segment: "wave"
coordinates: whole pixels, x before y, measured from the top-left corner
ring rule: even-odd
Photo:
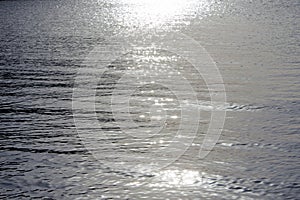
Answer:
[[[216,102],[202,101],[197,104],[187,104],[187,105],[192,107],[196,107],[201,110],[208,111],[258,111],[263,109],[264,108],[263,106],[247,105],[240,104],[234,103],[224,103]]]

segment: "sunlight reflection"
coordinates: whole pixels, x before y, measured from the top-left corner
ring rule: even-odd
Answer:
[[[202,175],[199,171],[189,170],[165,170],[160,172],[155,176],[159,179],[157,184],[156,182],[155,185],[156,186],[165,186],[163,187],[169,186],[171,187],[176,186],[180,187],[181,186],[191,186],[195,185],[202,184],[203,180],[202,179]]]
[[[120,2],[123,8],[123,10],[118,14],[117,19],[120,23],[126,26],[133,27],[141,27],[146,26],[149,28],[153,28],[167,24],[171,24],[177,21],[184,23],[189,24],[189,20],[185,21],[184,19],[185,17],[192,18],[199,14],[202,15],[209,12],[211,8],[211,1],[207,0],[144,0],[122,0],[118,2]]]

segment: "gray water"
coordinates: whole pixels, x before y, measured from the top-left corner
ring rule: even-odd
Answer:
[[[0,198],[5,199],[223,199],[299,199],[300,149],[299,128],[300,101],[299,80],[299,44],[300,40],[299,13],[300,6],[299,1],[262,0],[241,2],[232,0],[218,1],[153,1],[149,4],[145,1],[113,0],[85,1],[0,1],[0,85],[1,89],[0,114]],[[143,38],[162,33],[179,33],[194,39],[208,52],[222,75],[226,91],[227,102],[211,106],[209,93],[204,81],[195,71],[191,64],[178,55],[152,47],[136,46],[139,50],[122,56],[107,66],[101,66],[102,60],[98,60],[96,65],[87,65],[85,61],[90,52],[99,45],[103,47],[111,45],[110,38],[121,33],[122,37]],[[89,121],[85,112],[72,104],[77,80],[88,81],[88,73],[94,74],[99,68],[106,70],[98,79],[94,104],[100,130],[92,126],[79,128],[75,118]],[[191,114],[193,110],[201,109],[201,118],[196,136],[183,138],[182,142],[190,140],[188,147],[177,160],[171,160],[167,157],[155,157],[154,150],[161,151],[170,144],[181,125],[189,131],[194,129],[197,124],[182,123],[181,106],[186,106]],[[212,151],[203,160],[198,157],[213,110],[226,111],[226,120],[221,136]],[[136,123],[132,126],[127,115],[120,111],[116,117],[111,110],[112,98],[121,99],[122,93],[131,90],[131,85],[117,83],[126,72],[136,82],[136,88],[130,100],[130,118]],[[190,96],[191,92],[184,89],[175,75],[168,76],[176,68],[194,88],[199,102],[194,104]],[[138,74],[145,75],[150,66],[160,75],[151,83]],[[168,165],[158,170],[151,170],[151,162],[162,162],[167,161]],[[169,78],[173,81],[174,91],[157,83]],[[176,98],[181,95],[185,98],[184,105]],[[87,74],[78,73],[86,68]],[[122,88],[113,93],[118,85]],[[156,134],[148,136],[154,129]],[[92,103],[87,100],[84,105]],[[97,148],[94,152],[90,147]]]

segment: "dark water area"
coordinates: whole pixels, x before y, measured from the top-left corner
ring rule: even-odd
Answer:
[[[115,0],[83,1],[28,1],[0,1],[0,190],[0,199],[198,199],[298,199],[300,192],[300,140],[299,136],[300,120],[300,70],[299,51],[300,34],[299,15],[300,3],[296,1],[263,0],[255,1],[216,0],[162,1]],[[179,33],[193,39],[205,49],[215,63],[223,79],[227,101],[208,103],[213,98],[209,92],[205,80],[199,76],[191,64],[180,55],[147,46],[143,39],[165,33]],[[85,62],[96,47],[111,47],[115,42],[109,39],[117,35],[126,38],[137,38],[136,50],[104,66],[106,57],[96,61],[96,65]],[[216,145],[203,160],[197,156],[207,133],[213,111],[226,112],[225,124]],[[89,98],[77,104],[76,91],[79,81],[84,84],[100,70],[104,70],[94,88],[96,92],[94,103]],[[175,148],[169,148],[179,130],[184,130],[180,140],[187,148],[182,152]],[[166,150],[180,156],[175,160],[153,153]],[[98,125],[93,126],[85,107],[94,109]],[[194,87],[198,102],[194,102],[191,92],[181,83],[188,83]],[[149,170],[153,162],[169,164],[165,167],[156,171]],[[200,110],[201,120],[194,121],[194,110]],[[129,92],[133,94],[127,106],[124,95]],[[182,48],[189,45],[182,42],[173,40]],[[128,106],[130,111],[130,118],[127,112],[118,110]],[[195,49],[184,51],[192,55]],[[215,90],[212,95],[218,95],[221,91]],[[187,116],[182,112],[182,108],[186,109]],[[159,41],[153,37],[153,44]]]

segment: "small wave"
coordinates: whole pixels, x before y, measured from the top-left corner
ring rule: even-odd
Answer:
[[[86,154],[88,153],[86,149],[76,150],[64,150],[46,149],[40,149],[42,148],[36,149],[32,148],[18,147],[9,146],[5,147],[1,147],[0,150],[7,151],[18,151],[23,152],[40,153],[46,153],[63,154]]]
[[[264,108],[263,106],[245,105],[240,105],[236,103],[228,103],[210,102],[202,101],[198,104],[188,104],[188,106],[196,107],[201,110],[208,111],[258,111]]]

